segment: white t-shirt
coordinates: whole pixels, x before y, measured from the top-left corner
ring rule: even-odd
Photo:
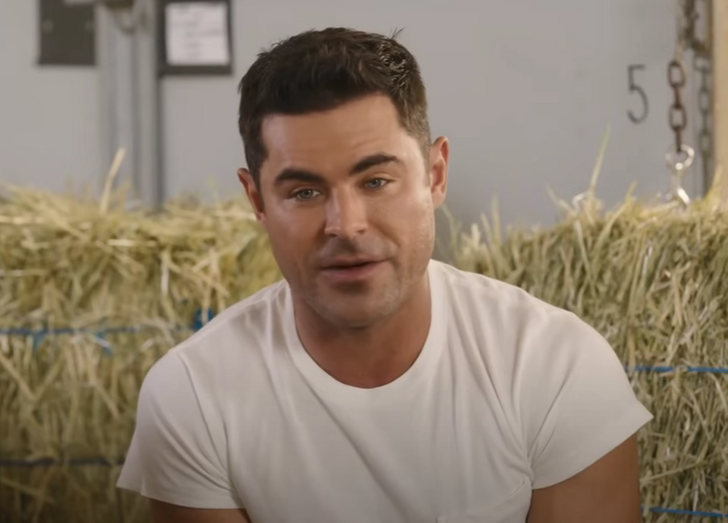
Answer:
[[[360,389],[338,382],[313,362],[296,335],[289,285],[282,281],[225,310],[206,326],[160,359],[148,373],[141,390],[136,430],[117,486],[169,503],[196,508],[245,508],[255,523],[525,523],[533,489],[557,484],[591,465],[653,418],[635,397],[622,364],[605,340],[576,316],[542,302],[516,287],[432,260],[428,270],[432,295],[432,324],[423,350],[409,370],[394,382],[375,389]]]

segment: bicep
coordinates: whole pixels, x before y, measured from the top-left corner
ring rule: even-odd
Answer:
[[[639,464],[637,437],[634,435],[583,471],[568,479],[555,485],[533,491],[531,505],[527,523],[581,523],[585,521],[592,523],[639,523],[641,519],[640,507]]]
[[[152,523],[252,523],[246,511],[242,509],[201,509],[184,507],[155,500],[149,500],[152,519]]]

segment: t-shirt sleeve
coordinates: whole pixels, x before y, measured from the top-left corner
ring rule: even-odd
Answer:
[[[622,364],[611,346],[598,332],[571,313],[559,312],[547,321],[548,325],[538,330],[538,336],[528,345],[532,348],[523,360],[523,428],[533,477],[532,488],[544,488],[568,479],[587,468],[638,431],[652,418],[652,414],[638,401]]]
[[[135,429],[118,482],[117,487],[136,492],[145,497],[177,505],[196,508],[223,509],[243,508],[230,482],[225,465],[224,450],[215,444],[184,363],[176,353],[170,351],[153,365],[144,380],[140,392]]]

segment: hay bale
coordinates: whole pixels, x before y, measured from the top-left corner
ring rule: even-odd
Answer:
[[[101,202],[25,190],[9,190],[0,200],[0,475],[0,521],[94,523],[100,521],[139,523],[148,521],[145,506],[139,499],[114,487],[133,429],[138,389],[153,361],[192,333],[198,311],[219,311],[281,277],[265,239],[243,197],[205,206],[191,201],[172,201],[158,214],[126,208],[124,192],[106,193]],[[576,313],[605,335],[625,363],[637,395],[656,416],[641,436],[642,484],[647,522],[715,520],[660,511],[667,509],[728,513],[728,375],[714,370],[728,367],[728,244],[728,219],[705,201],[685,210],[671,205],[643,205],[629,198],[614,211],[603,213],[592,194],[576,207],[561,205],[567,214],[559,224],[542,231],[500,230],[497,215],[457,237],[453,263],[464,269],[483,273],[517,285],[547,301]]]
[[[496,209],[493,216],[468,231],[456,231],[454,263],[462,268],[512,283],[548,302],[576,313],[609,339],[626,368],[638,397],[656,417],[641,433],[642,489],[646,522],[713,521],[721,514],[728,518],[728,246],[728,217],[711,198],[695,202],[688,208],[672,203],[643,204],[628,196],[616,209],[605,213],[591,191],[573,206],[558,202],[566,214],[557,225],[541,230],[500,230]],[[679,511],[707,513],[702,516],[683,514]]]
[[[144,507],[135,497],[116,490],[114,486],[132,434],[139,387],[146,372],[159,357],[193,332],[196,322],[204,322],[209,314],[198,311],[219,311],[280,278],[265,235],[255,221],[243,197],[209,205],[173,200],[158,214],[125,208],[123,189],[97,201],[11,188],[0,199],[0,424],[0,521],[89,523],[117,521],[132,523],[147,521]]]

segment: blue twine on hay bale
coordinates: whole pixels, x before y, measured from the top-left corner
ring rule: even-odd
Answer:
[[[198,331],[215,316],[214,312],[210,309],[200,309],[195,312],[193,321],[191,329],[196,332]]]
[[[9,328],[0,328],[0,336],[16,336],[31,337],[33,341],[33,351],[35,352],[44,339],[49,336],[75,334],[90,334],[97,338],[97,341],[107,355],[111,356],[113,352],[106,339],[107,334],[134,333],[149,329],[153,327],[135,326],[118,326],[99,329],[83,329],[63,327],[50,329]],[[690,366],[644,365],[629,366],[625,365],[624,370],[634,372],[644,372],[667,373],[679,371],[702,374],[708,373],[717,374],[728,374],[728,367]],[[180,330],[190,330],[197,332],[216,315],[212,309],[199,309],[194,313],[191,325],[187,327],[181,326],[176,328]]]
[[[148,326],[117,326],[92,329],[67,327],[34,329],[22,327],[0,328],[0,336],[19,336],[32,338],[32,350],[35,354],[47,337],[54,336],[80,334],[91,335],[101,347],[106,356],[113,356],[113,349],[106,339],[108,334],[135,333],[153,328]],[[186,327],[182,326],[176,327],[176,330],[190,330],[197,332],[207,323],[215,317],[215,311],[209,309],[199,309],[194,313],[192,323]]]
[[[80,333],[91,334],[97,338],[102,348],[109,356],[113,354],[110,347],[106,341],[105,336],[111,333],[130,333],[145,330],[145,327],[135,326],[121,326],[95,330],[68,328],[42,329],[14,328],[0,329],[0,335],[32,337],[34,352],[47,336],[75,334]],[[63,461],[50,458],[42,458],[33,460],[13,459],[0,459],[0,467],[25,468],[60,466],[122,466],[125,460],[121,458],[112,462],[105,458],[82,458]],[[681,370],[691,373],[705,373],[728,374],[728,368],[700,366],[639,365],[631,367],[625,365],[625,371],[642,372],[669,373]],[[650,507],[649,511],[654,513],[723,519],[728,519],[728,514],[705,511],[695,511],[680,509],[657,507]],[[187,328],[197,332],[216,315],[212,309],[199,309],[194,313],[192,324]]]

